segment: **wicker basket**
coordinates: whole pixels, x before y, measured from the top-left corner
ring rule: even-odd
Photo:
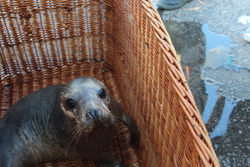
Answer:
[[[157,12],[149,0],[53,0],[49,1],[43,0],[0,0],[0,45],[0,75],[1,79],[0,88],[0,118],[12,104],[29,93],[46,86],[62,83],[83,75],[95,76],[106,84],[113,96],[121,102],[128,113],[136,120],[141,133],[140,146],[136,154],[132,149],[127,147],[125,139],[128,133],[126,127],[121,126],[120,136],[113,138],[113,146],[109,147],[121,160],[129,166],[138,166],[137,161],[141,167],[208,166],[220,166],[213,149],[207,132],[176,57],[174,48]],[[80,159],[72,161],[59,161],[46,164],[50,166],[93,166],[93,163]]]

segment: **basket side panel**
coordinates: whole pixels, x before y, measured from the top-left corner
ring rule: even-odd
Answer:
[[[199,140],[190,129],[188,119],[192,121],[192,114],[199,118],[197,122],[193,121],[192,126],[198,124],[204,129],[201,119],[180,67],[175,56],[175,52],[170,39],[160,20],[159,16],[150,2],[144,1],[125,1],[119,0],[114,2],[114,6],[115,12],[114,17],[115,45],[117,58],[115,61],[115,76],[118,82],[121,95],[125,107],[136,120],[140,128],[142,137],[140,151],[140,165],[145,167],[158,166],[213,166],[215,162],[211,162],[211,156],[215,159],[212,148],[208,152],[200,153],[196,141]],[[207,137],[206,130],[203,134]]]
[[[112,12],[109,1],[97,2],[99,1],[51,1],[41,0],[35,1],[31,0],[23,1],[13,0],[15,1],[1,1],[0,4],[1,17],[0,24],[0,74],[1,80],[9,80],[16,75],[22,75],[31,72],[76,64],[80,64],[84,62],[103,62],[107,59],[108,55],[112,54],[112,42],[111,35],[113,27],[112,20]]]

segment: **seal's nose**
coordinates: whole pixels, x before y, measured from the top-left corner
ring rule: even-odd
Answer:
[[[100,113],[100,109],[92,109],[94,110],[90,110],[87,114],[87,117],[91,116],[95,121],[99,119]]]

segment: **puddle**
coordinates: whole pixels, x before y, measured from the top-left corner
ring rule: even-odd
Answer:
[[[180,22],[173,20],[165,20],[164,23],[181,62],[183,72],[186,76],[190,88],[195,98],[196,104],[201,113],[203,119],[211,138],[217,155],[220,161],[222,167],[250,166],[250,160],[249,156],[250,152],[250,119],[249,121],[250,115],[250,71],[233,63],[236,56],[232,55],[231,50],[242,46],[232,45],[230,38],[216,34],[209,27],[209,25],[203,25],[197,22]],[[157,9],[161,15],[162,14],[162,10]],[[165,12],[165,18],[172,18],[167,16]]]
[[[241,100],[250,99],[250,88],[248,84],[250,81],[250,74],[248,70],[244,69],[240,66],[233,64],[234,56],[230,54],[230,49],[237,46],[231,44],[230,38],[215,33],[210,30],[208,25],[204,25],[194,22],[177,22],[172,20],[168,20],[164,22],[177,52],[180,56],[182,67],[185,74],[189,81],[189,85],[194,96],[198,107],[201,112],[204,123],[207,124],[211,118],[211,115],[217,115],[216,119],[217,121],[213,128],[211,128],[210,135],[211,138],[224,135],[227,133],[227,129],[230,116],[238,102]],[[222,96],[226,99],[223,101],[218,101],[218,96]],[[219,110],[215,107],[219,105],[222,106]],[[188,73],[186,69],[191,69]],[[186,75],[190,72],[190,76]],[[214,114],[219,113],[221,114]]]
[[[207,24],[204,25],[202,25],[202,31],[206,37],[206,60],[204,66],[205,67],[210,67],[214,69],[216,69],[221,66],[223,66],[228,69],[230,68],[238,72],[240,68],[244,68],[243,67],[233,64],[232,61],[236,57],[230,54],[230,49],[234,47],[237,47],[237,45],[233,45],[231,44],[231,40],[230,38],[225,36],[219,35],[215,33],[210,30]]]
[[[233,89],[233,85],[228,84],[229,80],[233,80],[231,75],[226,75],[229,71],[230,68],[232,70],[229,72],[239,72],[240,66],[233,65],[232,62],[233,57],[230,53],[230,47],[232,47],[230,38],[215,33],[208,29],[210,28],[206,24],[202,26],[202,31],[206,38],[206,57],[204,65],[201,71],[201,78],[205,83],[206,92],[207,96],[207,101],[203,113],[202,117],[205,124],[208,122],[211,115],[215,107],[218,100],[218,95],[224,95],[225,99],[222,113],[218,123],[215,128],[210,134],[211,138],[224,135],[227,131],[227,127],[229,120],[231,114],[233,110],[237,103],[234,94]],[[217,75],[222,69],[225,75]]]
[[[206,38],[206,53],[208,53],[210,49],[217,48],[219,46],[221,46],[225,48],[227,52],[228,51],[230,50],[230,46],[231,42],[230,38],[225,36],[219,35],[215,33],[210,30],[207,24],[203,24],[205,25],[202,25],[202,31],[204,34]]]
[[[224,135],[227,131],[227,129],[229,121],[230,116],[233,110],[237,103],[237,102],[231,99],[226,98],[222,114],[220,119],[217,125],[212,133],[210,133],[210,138],[213,138],[217,136],[220,136]]]
[[[215,137],[224,135],[227,131],[227,128],[230,116],[233,111],[233,110],[237,103],[238,102],[232,99],[226,98],[224,102],[224,105],[220,120],[219,121],[214,130],[210,134],[210,138],[214,138]],[[215,85],[206,83],[205,85],[206,89],[206,93],[208,96],[205,108],[204,109],[202,117],[205,125],[208,122],[215,107],[218,102],[219,93],[218,95],[217,90],[218,89]]]
[[[204,122],[204,124],[206,124],[210,118],[211,115],[213,111],[218,99],[217,88],[215,85],[209,84],[207,84],[205,85],[206,89],[206,93],[208,96],[206,104],[204,109],[203,112],[202,118]]]

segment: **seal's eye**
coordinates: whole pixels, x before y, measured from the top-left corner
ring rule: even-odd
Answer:
[[[76,101],[70,98],[66,100],[66,105],[68,109],[73,109],[75,107],[76,103]]]
[[[106,96],[106,91],[104,89],[100,89],[98,92],[99,97],[101,98],[105,98]]]

